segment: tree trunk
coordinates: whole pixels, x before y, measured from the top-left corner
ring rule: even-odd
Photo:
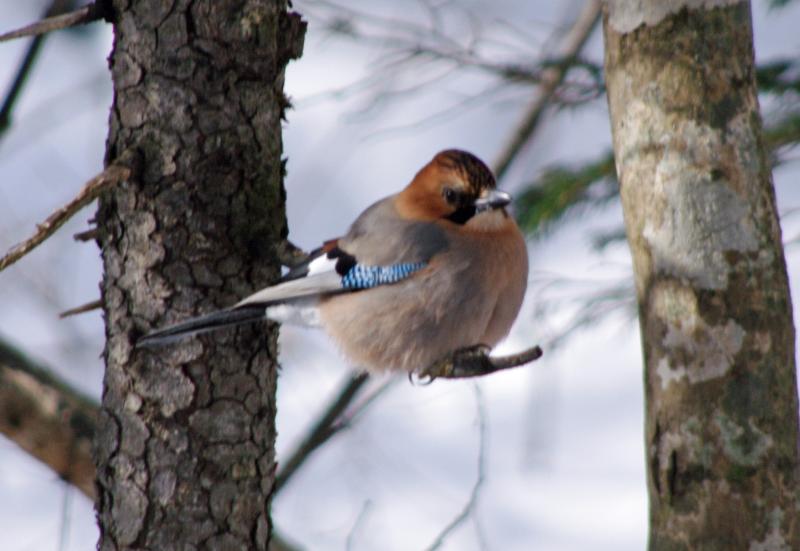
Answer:
[[[750,3],[724,0],[640,1],[609,0],[605,15],[606,71],[615,153],[628,237],[634,262],[645,364],[646,406],[646,443],[650,508],[650,550],[743,550],[756,551],[800,549],[800,477],[798,473],[798,409],[792,310],[769,164],[765,154],[755,81]]]
[[[114,0],[115,42],[110,62],[115,90],[107,148],[107,164],[132,151],[142,159],[137,175],[102,198],[97,217],[104,264],[103,295],[106,326],[106,372],[96,447],[100,544],[101,550],[144,549],[266,549],[270,531],[269,504],[274,478],[276,326],[261,325],[193,339],[154,351],[133,348],[138,336],[153,327],[229,305],[280,276],[274,247],[287,233],[284,209],[281,120],[286,103],[282,90],[285,63],[301,53],[304,25],[296,14],[288,14],[285,0]]]

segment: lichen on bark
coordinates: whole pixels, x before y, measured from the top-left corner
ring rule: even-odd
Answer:
[[[763,146],[754,71],[750,3],[692,0],[666,5],[655,0],[632,3],[610,2],[605,17],[606,73],[616,162],[627,232],[634,263],[645,364],[646,428],[650,506],[650,550],[800,549],[800,476],[798,472],[798,410],[792,311],[769,164]]]
[[[193,339],[176,347],[153,351],[133,348],[138,335],[158,325],[229,305],[280,275],[274,247],[287,233],[284,206],[281,125],[284,107],[283,72],[288,60],[301,54],[304,25],[282,0],[114,1],[115,44],[110,63],[114,86],[106,162],[111,163],[125,151],[135,150],[143,160],[138,174],[102,199],[97,215],[104,266],[103,293],[106,328],[106,371],[96,449],[100,549],[266,549],[270,530],[269,503],[274,477],[276,326],[264,325]],[[228,505],[220,506],[220,487],[236,498]]]

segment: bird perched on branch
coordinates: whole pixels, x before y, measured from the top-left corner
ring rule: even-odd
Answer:
[[[343,237],[326,242],[274,285],[253,294],[232,307],[150,333],[139,340],[138,346],[160,345],[180,337],[221,327],[265,319],[322,326],[353,364],[373,372],[391,370],[422,374],[433,364],[457,350],[487,351],[507,335],[522,303],[528,274],[527,252],[523,236],[506,209],[511,196],[497,189],[493,174],[481,160],[466,151],[448,150],[438,153],[401,192],[376,202],[361,214]]]

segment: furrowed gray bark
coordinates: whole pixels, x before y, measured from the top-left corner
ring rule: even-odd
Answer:
[[[725,0],[642,1],[637,3],[611,0],[607,5],[604,22],[608,92],[617,169],[629,242],[634,262],[645,364],[646,406],[646,443],[650,505],[650,550],[744,550],[755,551],[800,549],[800,477],[798,473],[798,409],[792,310],[771,175],[764,146],[755,81],[750,3]]]
[[[134,349],[136,338],[151,328],[228,305],[280,276],[275,247],[287,234],[284,206],[281,119],[287,103],[282,91],[285,63],[301,54],[304,26],[298,15],[288,13],[285,0],[114,0],[115,45],[110,60],[114,89],[106,162],[110,164],[125,151],[136,151],[142,160],[137,176],[111,190],[101,201],[97,218],[104,265],[103,294],[106,335],[104,389],[95,449],[98,489],[97,508],[101,550],[144,549],[266,549],[270,531],[269,503],[274,481],[276,326],[263,324],[196,338],[159,350]]]

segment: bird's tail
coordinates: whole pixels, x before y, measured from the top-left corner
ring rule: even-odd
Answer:
[[[228,309],[197,317],[146,334],[137,341],[136,347],[154,347],[161,346],[192,335],[206,332],[225,327],[255,322],[265,319],[265,305],[252,304]]]

